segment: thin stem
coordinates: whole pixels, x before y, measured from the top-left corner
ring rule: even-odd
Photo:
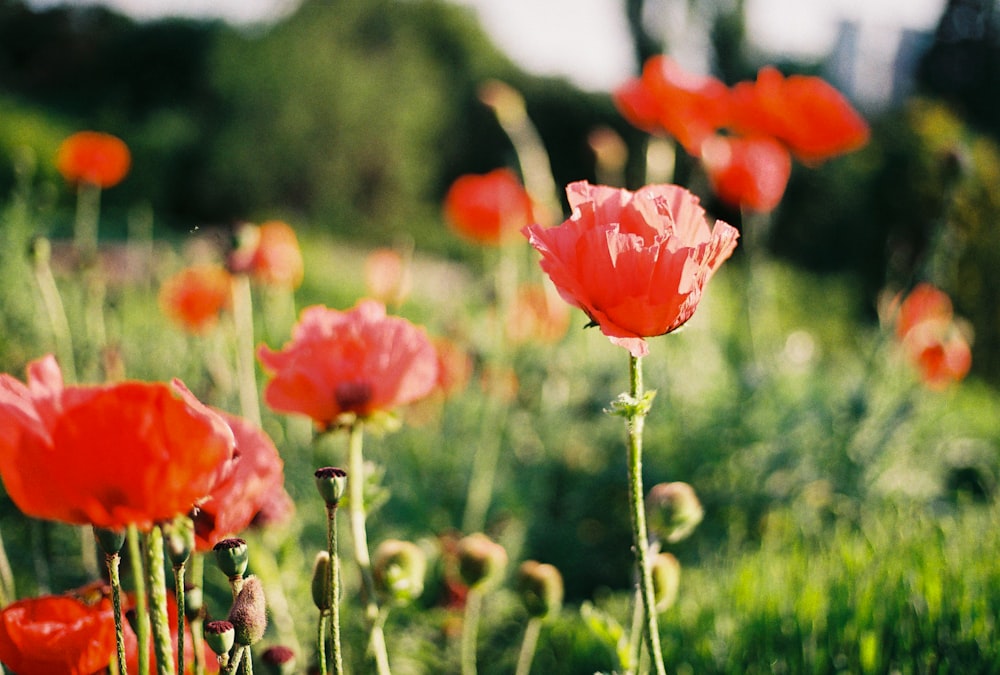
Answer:
[[[232,675],[236,675],[242,662],[242,659],[244,652],[249,653],[249,648],[239,645],[235,645],[233,649],[233,657],[225,668],[225,672]]]
[[[341,675],[344,673],[340,631],[340,598],[341,594],[340,581],[340,563],[338,550],[337,527],[336,517],[338,505],[334,504],[327,507],[327,533],[329,558],[327,588],[331,619],[330,626],[332,644],[334,673]]]
[[[657,675],[662,675],[666,673],[661,650],[649,552],[649,546],[645,515],[642,476],[642,438],[646,409],[644,405],[638,404],[631,408],[627,417],[629,490],[634,546],[639,573],[639,580],[645,616],[645,627],[650,655]],[[642,402],[645,396],[642,377],[641,359],[629,354],[630,395],[633,402]]]
[[[164,553],[162,532],[160,526],[154,526],[146,538],[146,565],[149,584],[148,593],[155,655],[158,675],[174,675],[175,671],[171,650],[172,645],[167,611],[166,584],[164,565]]]
[[[116,637],[117,658],[118,672],[122,675],[127,675],[126,657],[125,652],[124,633],[122,620],[120,566],[121,556],[117,553],[104,555],[109,574],[109,578],[112,590],[112,600]]]
[[[532,617],[529,621],[526,627],[516,667],[515,675],[529,675],[532,663],[536,650],[543,620],[539,617]]]
[[[177,672],[183,674],[185,671],[184,655],[185,639],[185,591],[184,584],[186,565],[182,563],[173,567],[175,586],[175,602],[177,610]]]
[[[324,611],[320,611],[317,624],[316,641],[316,649],[319,671],[323,675],[327,675],[326,643],[327,613]]]
[[[47,239],[39,239],[34,242],[33,269],[35,279],[55,346],[55,350],[66,382],[73,383],[77,379],[72,335],[60,292],[50,266],[51,246]]]
[[[74,226],[74,242],[83,265],[88,268],[94,261],[98,245],[98,223],[100,208],[101,187],[86,181],[81,181],[78,186],[77,193],[77,202]]]
[[[363,424],[356,423],[349,428],[349,467],[348,472],[349,510],[355,558],[362,576],[365,613],[365,619],[369,627],[371,647],[375,658],[379,675],[388,675],[390,671],[388,657],[382,628],[379,622],[379,609],[368,548],[366,529],[366,516],[364,504]]]
[[[641,653],[644,619],[644,607],[640,590],[636,589],[633,601],[633,612],[632,621],[629,633],[628,652],[629,664],[622,664],[627,672],[632,672],[637,670],[641,659]]]
[[[237,353],[236,360],[239,395],[242,415],[259,427],[261,422],[259,399],[257,391],[254,354],[254,335],[252,294],[249,277],[245,274],[238,274],[233,276],[232,287],[233,313]]]
[[[0,597],[0,606],[5,606],[14,600],[16,596],[15,582],[11,566],[6,551],[2,536],[0,536],[0,591],[2,591],[2,597]]]
[[[146,600],[145,574],[138,530],[135,525],[129,525],[127,531],[127,539],[129,550],[132,576],[135,589],[135,594],[138,653],[138,669],[139,675],[149,675],[149,624]]]
[[[204,612],[200,611],[198,616],[189,621],[192,637],[193,665],[194,675],[205,675],[205,659],[203,637],[203,618]],[[204,559],[202,555],[195,553],[190,560],[188,578],[194,588],[203,589]]]
[[[482,593],[474,587],[469,589],[466,599],[463,621],[461,643],[461,675],[477,675],[477,652],[476,648],[477,642],[478,627],[482,602]]]

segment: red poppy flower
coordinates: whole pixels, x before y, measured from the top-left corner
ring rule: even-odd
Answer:
[[[215,485],[208,499],[200,503],[194,517],[197,550],[209,551],[218,541],[229,536],[236,536],[248,527],[267,501],[273,499],[273,490],[284,491],[283,463],[274,444],[264,431],[244,419],[219,411],[232,430],[236,441],[236,453],[224,478]]]
[[[56,359],[50,355],[28,364],[26,385],[7,374],[0,375],[0,475],[11,499],[27,516],[120,530],[132,523],[143,529],[189,511],[196,502],[210,493],[219,467],[232,456],[234,437],[224,420],[204,406],[177,380],[171,384],[130,382],[98,386],[64,386]]]
[[[383,305],[373,300],[363,300],[350,310],[344,312],[320,306],[306,307],[293,330],[291,341],[280,351],[273,351],[262,345],[257,354],[264,368],[274,375],[264,390],[265,401],[275,410],[309,415],[320,428],[329,428],[342,414],[351,414],[361,418],[421,399],[435,388],[438,369],[437,354],[424,331],[402,318],[387,316]]]
[[[950,297],[942,291],[928,283],[919,283],[901,301],[897,297],[891,309],[896,309],[895,326],[896,334],[899,339],[903,339],[918,324],[929,321],[944,322],[950,322],[953,317],[953,307]]]
[[[692,155],[698,156],[702,142],[729,122],[730,91],[725,84],[713,77],[697,75],[685,71],[670,57],[658,54],[645,62],[641,78],[628,81],[613,93],[613,98],[623,116],[636,126],[647,131],[661,129],[674,138]]]
[[[745,138],[717,136],[705,141],[702,146],[702,162],[715,194],[728,205],[760,212],[770,212],[781,202],[791,171],[791,159],[787,150],[778,142],[768,137]]]
[[[231,293],[231,278],[228,272],[220,266],[205,265],[186,268],[168,279],[162,284],[159,295],[159,303],[165,314],[187,330],[193,333],[203,333],[214,327],[218,321],[221,312],[230,305]]]
[[[785,143],[793,154],[804,162],[814,163],[859,149],[867,143],[869,136],[869,126],[841,93],[819,77],[795,75],[786,78],[774,67],[764,67],[759,72],[756,82],[741,82],[734,86],[732,94],[733,108],[733,126],[736,131],[750,135],[769,135]]]
[[[371,252],[366,259],[364,269],[365,284],[369,297],[389,305],[397,305],[403,302],[409,294],[411,285],[410,270],[406,260],[397,251],[387,248],[381,248]]]
[[[45,596],[15,602],[0,611],[0,663],[20,675],[90,675],[107,668],[116,651],[116,641],[113,610],[110,600],[102,599],[94,605],[69,596]]]
[[[565,301],[583,310],[606,336],[638,358],[649,352],[644,338],[668,333],[680,327],[694,314],[708,279],[735,248],[739,231],[720,220],[710,226],[696,196],[676,185],[651,185],[634,192],[582,182],[571,183],[566,189],[573,215],[559,226],[546,229],[534,224],[522,230],[542,256],[541,265]]]
[[[109,134],[91,131],[81,131],[70,136],[61,143],[56,156],[56,167],[65,180],[74,184],[83,182],[92,184],[102,188],[109,188],[122,181],[130,169],[131,157],[128,147],[121,139]]]
[[[509,241],[533,219],[533,207],[531,199],[514,173],[510,170],[501,168],[482,175],[467,174],[460,177],[452,184],[444,200],[445,218],[457,232],[477,243],[492,245],[498,245]]]
[[[286,223],[279,221],[269,221],[259,226],[249,225],[242,226],[238,234],[238,245],[229,258],[229,267],[232,272],[248,274],[256,280],[266,284],[296,288],[301,284],[304,274],[304,263],[295,231]]]
[[[896,335],[909,359],[915,366],[925,384],[932,389],[944,389],[949,383],[961,381],[970,372],[972,356],[969,343],[954,319],[951,300],[945,293],[927,283],[917,284],[901,303],[897,299],[894,303],[898,308],[895,327]]]

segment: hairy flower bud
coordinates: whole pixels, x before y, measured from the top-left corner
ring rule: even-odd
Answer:
[[[330,610],[329,583],[329,567],[331,562],[329,553],[325,550],[317,553],[314,563],[311,586],[312,599],[316,607],[322,612]]]
[[[426,554],[414,543],[394,539],[382,541],[374,552],[373,565],[373,573],[376,587],[380,594],[397,604],[408,604],[417,598],[422,594],[427,566]]]
[[[473,588],[480,588],[485,587],[502,578],[509,558],[504,548],[482,533],[476,533],[467,536],[460,540],[458,547],[459,571],[464,583]]]
[[[517,585],[522,599],[530,616],[543,618],[558,612],[562,604],[564,592],[564,586],[561,574],[557,568],[552,565],[529,560],[521,564],[518,570]]]
[[[678,596],[681,568],[678,560],[671,553],[661,552],[654,557],[651,567],[656,612],[663,612],[672,607]]]
[[[704,513],[703,508],[694,490],[689,484],[682,482],[659,483],[650,489],[646,499],[646,508],[649,520],[649,530],[661,539],[669,543],[676,543],[688,537],[702,520]]]
[[[255,644],[262,638],[267,625],[266,608],[266,603],[262,585],[259,579],[255,576],[251,575],[244,580],[243,586],[233,603],[229,613],[228,620],[235,627],[235,639],[238,644],[248,646]]]

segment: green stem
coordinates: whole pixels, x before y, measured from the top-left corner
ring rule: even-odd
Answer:
[[[15,582],[11,566],[6,551],[2,535],[0,537],[0,592],[2,592],[2,597],[0,597],[0,607],[4,607],[16,598]]]
[[[185,641],[185,591],[184,584],[186,565],[182,563],[173,567],[175,586],[175,602],[177,610],[177,672],[182,674],[185,673],[185,659],[184,655]]]
[[[172,655],[172,646],[167,608],[166,583],[164,565],[164,553],[162,532],[160,526],[154,526],[146,538],[146,565],[149,584],[148,591],[154,648],[156,658],[158,675],[174,675],[175,671]]]
[[[233,313],[237,354],[236,358],[238,385],[241,410],[244,417],[259,427],[261,423],[260,408],[257,387],[254,354],[254,335],[252,294],[249,277],[245,274],[238,274],[233,276],[232,289]]]
[[[644,618],[644,612],[641,592],[637,589],[634,595],[633,604],[633,612],[632,621],[629,633],[628,652],[629,664],[622,664],[626,672],[637,672],[641,659],[641,653]]]
[[[327,675],[326,642],[327,613],[324,611],[320,611],[317,624],[316,643],[316,649],[319,672],[323,675]]]
[[[340,675],[344,674],[340,630],[340,599],[341,595],[340,580],[340,563],[338,549],[337,526],[336,517],[338,505],[334,504],[327,507],[327,533],[329,558],[327,588],[331,619],[330,626],[332,644],[334,673]]]
[[[637,403],[627,415],[629,491],[633,540],[639,575],[640,589],[645,617],[645,627],[650,655],[657,675],[662,675],[666,673],[661,650],[649,552],[649,546],[645,515],[642,476],[642,438],[647,406],[640,404],[645,396],[643,386],[641,359],[629,354],[630,394],[632,401]]]
[[[202,618],[203,610],[199,616],[190,621],[190,625],[193,643],[192,647],[193,655],[193,665],[194,675],[205,675],[205,660],[203,636],[204,623]],[[204,572],[204,556],[196,553],[190,558],[188,579],[194,588],[202,589]]]
[[[516,667],[515,675],[529,675],[532,663],[536,650],[541,629],[542,621],[540,617],[532,617],[529,621],[526,627],[524,636]]]
[[[348,471],[349,511],[355,559],[360,569],[363,585],[363,600],[365,608],[365,619],[370,631],[370,642],[379,675],[388,675],[390,671],[383,630],[378,620],[380,614],[368,548],[366,529],[366,514],[364,504],[364,495],[363,426],[360,422],[352,425],[349,432],[349,466]]]
[[[124,635],[122,619],[121,597],[120,564],[121,558],[118,553],[104,555],[109,574],[109,578],[112,590],[112,603],[113,607],[116,638],[118,672],[122,675],[127,675]]]
[[[82,180],[77,187],[77,204],[74,225],[74,240],[82,265],[87,268],[93,264],[98,245],[98,223],[100,208],[101,187]]]
[[[127,538],[129,549],[132,576],[135,589],[135,594],[138,653],[138,669],[139,675],[149,675],[149,624],[146,600],[145,574],[138,530],[135,525],[129,525],[127,531]]]
[[[32,266],[36,282],[51,332],[59,362],[65,381],[69,383],[75,383],[77,379],[72,335],[60,292],[50,266],[51,244],[46,239],[36,239],[34,245],[33,264]]]
[[[475,588],[470,588],[467,595],[462,627],[461,648],[461,675],[477,675],[477,655],[476,650],[478,627],[482,602],[482,593]]]

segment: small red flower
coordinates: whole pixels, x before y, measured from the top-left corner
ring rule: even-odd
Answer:
[[[521,229],[533,220],[533,207],[531,199],[514,173],[510,170],[500,168],[483,175],[466,174],[460,177],[452,184],[444,200],[445,218],[458,233],[479,244],[498,245],[512,240]]]
[[[279,221],[270,221],[257,226],[248,224],[241,227],[238,233],[238,246],[229,257],[229,267],[232,272],[247,274],[259,282],[272,285],[296,288],[301,284],[304,274],[304,265],[301,251],[294,229],[286,223]]]
[[[58,149],[56,157],[56,167],[65,180],[71,183],[89,183],[102,188],[109,188],[121,182],[128,173],[131,163],[131,157],[128,147],[121,139],[109,134],[91,131],[80,131],[66,138]]]
[[[90,675],[106,668],[115,654],[116,642],[113,609],[110,600],[102,599],[94,605],[69,596],[45,596],[15,602],[0,611],[0,663],[20,675]]]
[[[194,517],[197,550],[204,551],[210,550],[219,540],[239,534],[250,525],[260,510],[273,498],[276,490],[284,491],[283,462],[274,444],[264,431],[244,419],[219,411],[234,433],[236,445],[236,453],[223,479],[216,484],[207,500],[200,503]]]
[[[795,75],[786,78],[774,67],[764,67],[759,72],[756,82],[741,82],[733,87],[733,127],[737,132],[750,135],[768,135],[783,142],[796,157],[805,163],[816,164],[832,157],[852,152],[864,146],[869,138],[869,128],[866,122],[841,93],[820,77]]]
[[[566,302],[583,310],[606,336],[638,358],[649,352],[644,338],[665,334],[679,328],[694,314],[706,283],[719,265],[731,255],[739,235],[735,228],[719,220],[711,227],[697,197],[676,185],[650,185],[635,192],[582,182],[571,183],[566,189],[573,215],[559,226],[547,229],[535,224],[522,230],[542,256],[540,263]]]
[[[229,306],[231,297],[231,276],[222,266],[204,265],[186,268],[169,278],[162,284],[159,295],[159,302],[162,309],[167,316],[187,330],[193,333],[205,333],[217,324],[221,312]]]
[[[953,308],[950,296],[927,282],[915,285],[902,301],[898,297],[893,303],[897,312],[895,319],[895,328],[897,337],[901,340],[905,339],[906,335],[918,325],[926,321],[941,322],[951,322],[953,315]]]
[[[273,351],[263,345],[258,352],[260,363],[274,376],[266,385],[263,398],[276,411],[306,414],[321,428],[325,429],[335,424],[341,415],[348,414],[363,418],[378,412],[385,412],[427,396],[435,388],[438,372],[437,353],[423,330],[402,318],[387,316],[383,305],[373,300],[363,300],[350,310],[344,312],[320,306],[306,307],[293,330],[291,341],[280,351]]]
[[[781,144],[769,137],[756,137],[748,138],[716,136],[702,143],[702,162],[715,194],[727,204],[759,212],[768,212],[774,209],[781,201],[791,173],[791,158],[788,152]]]
[[[919,373],[924,384],[931,389],[939,390],[965,378],[971,368],[972,355],[970,344],[954,319],[951,300],[945,293],[929,284],[923,283],[917,285],[898,305],[895,327],[897,337],[901,342],[904,351]]]
[[[7,374],[0,375],[0,475],[11,499],[27,516],[119,530],[133,524],[142,529],[186,512],[212,489],[219,467],[232,457],[234,437],[224,420],[204,406],[177,380],[171,384],[131,382],[96,386],[64,386],[56,359],[50,355],[28,364],[26,385]]]

